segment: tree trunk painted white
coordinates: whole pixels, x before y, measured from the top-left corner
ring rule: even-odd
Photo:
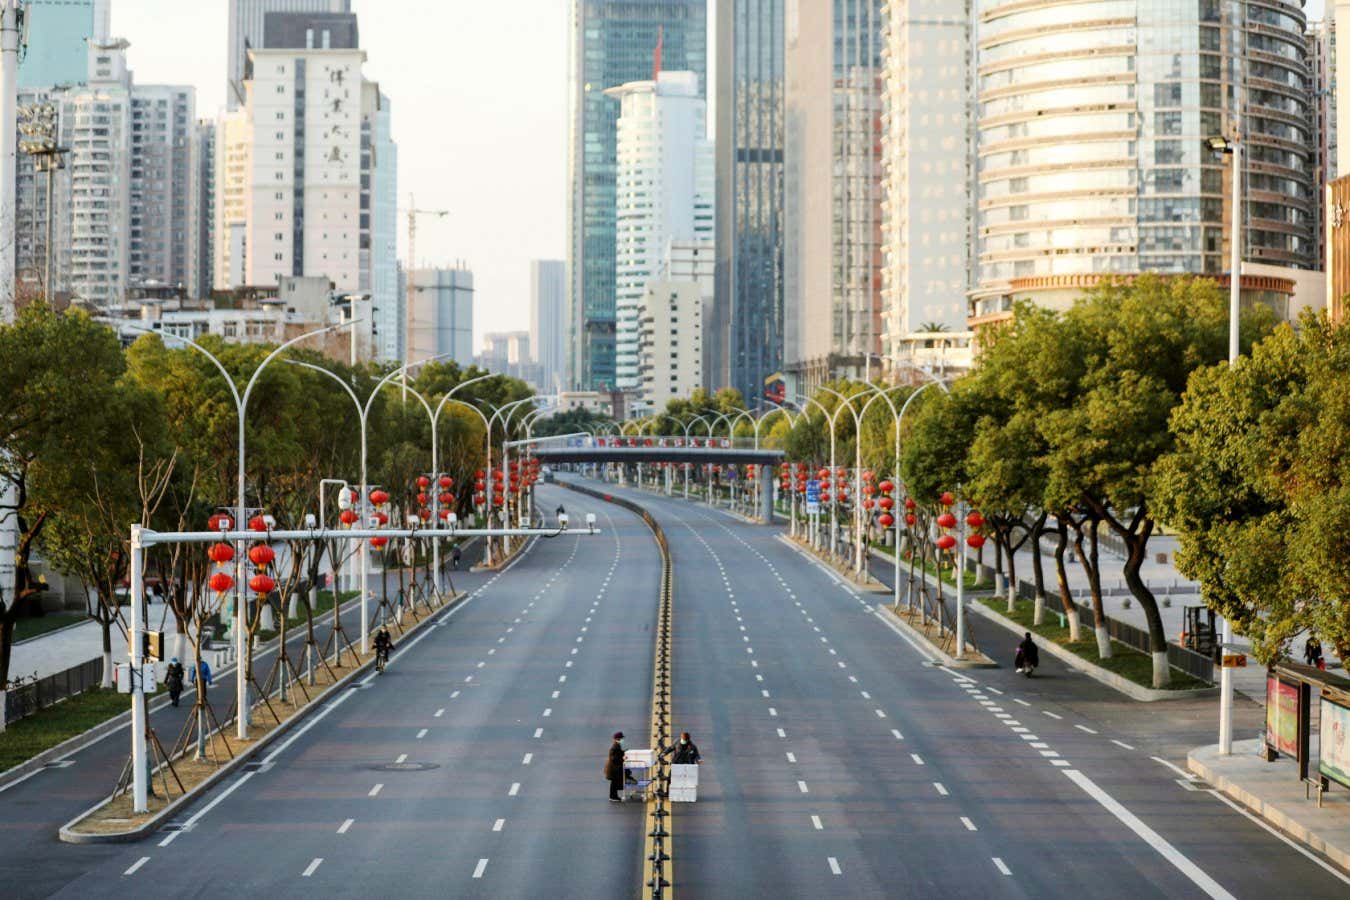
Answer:
[[[1009,577],[1007,585],[1007,609],[1009,613],[1015,612],[1018,592],[1016,579]]]
[[[275,623],[271,605],[269,603],[265,603],[261,606],[259,628],[264,631],[272,631],[275,627]]]
[[[1166,688],[1170,683],[1170,667],[1168,663],[1166,651],[1151,652],[1152,660],[1152,684],[1154,688],[1161,689]]]
[[[1006,589],[1006,577],[1002,572],[996,570],[994,574],[994,590],[996,596],[1004,593]]]
[[[0,687],[0,734],[3,734],[6,730],[5,712],[6,708],[6,699],[7,691],[2,687]]]
[[[111,689],[114,685],[114,667],[111,650],[104,650],[102,653],[103,667],[101,686],[104,689]]]
[[[1099,657],[1103,659],[1112,658],[1112,648],[1107,628],[1104,625],[1095,627],[1095,634],[1098,647]]]
[[[287,609],[287,618],[291,620],[299,619],[299,593],[291,593]]]
[[[1081,630],[1080,611],[1076,606],[1066,612],[1069,629],[1069,638],[1072,643],[1081,640]]]
[[[1037,626],[1044,624],[1045,606],[1045,598],[1044,594],[1038,593],[1035,598],[1034,603],[1034,611],[1033,624]]]

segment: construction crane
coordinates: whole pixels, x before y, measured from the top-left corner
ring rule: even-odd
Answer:
[[[414,301],[415,291],[413,274],[416,264],[416,239],[418,216],[431,216],[443,218],[449,215],[449,210],[417,209],[414,196],[410,194],[407,208],[399,212],[407,216],[408,224],[408,247],[407,290],[405,324],[405,347],[402,361],[405,365],[410,361],[413,338],[415,331],[414,315],[415,305]]]

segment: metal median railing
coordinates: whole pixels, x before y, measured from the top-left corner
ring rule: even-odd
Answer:
[[[654,657],[650,733],[651,746],[655,753],[655,771],[644,817],[644,851],[642,896],[669,900],[674,896],[673,855],[674,845],[672,808],[669,800],[670,764],[662,752],[672,745],[672,667],[674,574],[669,545],[663,530],[647,510],[628,500],[568,482],[558,482],[559,486],[624,508],[639,516],[653,533],[660,553],[662,570]]]

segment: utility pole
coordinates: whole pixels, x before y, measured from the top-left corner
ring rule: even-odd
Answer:
[[[19,148],[34,160],[35,173],[46,173],[45,261],[43,286],[43,293],[48,302],[52,302],[54,295],[52,275],[54,204],[54,180],[55,172],[64,168],[64,155],[70,152],[68,148],[60,147],[57,140],[58,130],[58,115],[54,103],[46,102],[23,107],[23,122],[19,127],[24,136]]]
[[[410,194],[408,208],[403,211],[408,217],[408,264],[406,270],[407,284],[406,307],[404,325],[404,334],[405,344],[402,362],[406,367],[411,361],[413,336],[417,330],[414,323],[415,296],[414,273],[416,265],[416,236],[418,216],[425,215],[443,218],[449,215],[449,210],[417,209],[414,195]],[[428,355],[435,355],[435,349]],[[406,402],[406,389],[403,397]]]

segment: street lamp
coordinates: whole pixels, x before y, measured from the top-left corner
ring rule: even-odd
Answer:
[[[35,173],[46,173],[45,255],[43,289],[48,302],[53,302],[52,273],[52,238],[54,215],[53,205],[55,172],[64,168],[64,155],[70,152],[69,148],[60,147],[57,140],[58,128],[58,112],[54,103],[38,103],[23,107],[19,131],[24,136],[20,141],[20,149],[34,160]]]

